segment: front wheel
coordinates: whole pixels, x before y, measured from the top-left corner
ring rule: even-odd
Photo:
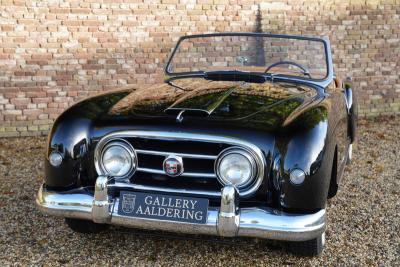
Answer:
[[[287,243],[286,248],[289,252],[295,254],[295,255],[308,256],[315,256],[320,254],[323,250],[325,243],[325,233],[322,233],[321,235],[314,239],[305,241],[289,242]]]
[[[87,233],[85,234],[92,233],[98,233],[108,229],[109,225],[105,224],[98,224],[91,221],[86,220],[82,220],[69,218],[65,218],[66,223],[73,231],[81,233]]]

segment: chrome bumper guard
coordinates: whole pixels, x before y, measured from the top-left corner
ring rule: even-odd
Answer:
[[[214,235],[228,237],[253,237],[280,240],[295,241],[303,241],[315,238],[325,231],[325,209],[312,214],[297,214],[285,213],[269,208],[239,208],[239,196],[235,187],[227,185],[223,188],[221,194],[221,204],[219,208],[209,207],[207,220],[206,224],[198,224],[150,219],[129,217],[118,214],[118,198],[111,198],[108,192],[108,178],[104,176],[99,176],[96,181],[94,196],[88,193],[76,192],[58,192],[48,190],[42,186],[39,190],[36,201],[38,208],[44,213],[56,216],[90,220],[99,223],[104,223],[129,227],[194,234]]]

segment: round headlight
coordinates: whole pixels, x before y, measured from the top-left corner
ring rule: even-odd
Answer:
[[[129,175],[133,171],[136,166],[136,157],[134,153],[133,148],[128,144],[124,142],[109,142],[103,150],[101,160],[101,164],[106,174],[112,176],[119,177],[123,177]]]
[[[217,160],[216,165],[216,171],[218,178],[223,185],[231,184],[239,188],[247,185],[252,182],[255,176],[256,172],[256,165],[254,160],[250,153],[242,149],[238,148],[229,148],[221,153]]]

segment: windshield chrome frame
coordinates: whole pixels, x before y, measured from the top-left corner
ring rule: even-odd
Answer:
[[[330,43],[328,37],[317,37],[297,35],[274,34],[266,33],[237,32],[227,32],[225,33],[213,33],[189,35],[183,36],[179,38],[167,61],[166,65],[164,69],[165,75],[164,80],[168,82],[175,79],[187,77],[203,77],[206,72],[204,71],[182,72],[174,73],[169,71],[173,57],[177,51],[181,42],[187,39],[193,38],[233,36],[241,36],[264,37],[276,38],[293,39],[309,41],[315,41],[323,43],[324,47],[327,73],[324,79],[313,79],[284,74],[276,74],[264,73],[269,80],[274,81],[290,81],[302,83],[311,83],[318,86],[325,87],[332,81],[334,76]]]

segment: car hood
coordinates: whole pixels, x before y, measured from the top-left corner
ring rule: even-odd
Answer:
[[[165,122],[178,124],[183,123],[213,123],[219,125],[227,124],[239,127],[262,128],[267,127],[271,129],[287,125],[305,110],[319,103],[322,99],[319,89],[311,87],[311,85],[276,82],[253,83],[238,81],[214,81],[201,78],[182,78],[172,82],[138,87],[133,87],[115,92],[111,92],[88,99],[76,105],[75,110],[81,114],[89,114],[101,121],[115,120],[120,121],[125,119],[130,121],[141,120]],[[177,119],[179,114],[181,120]]]

